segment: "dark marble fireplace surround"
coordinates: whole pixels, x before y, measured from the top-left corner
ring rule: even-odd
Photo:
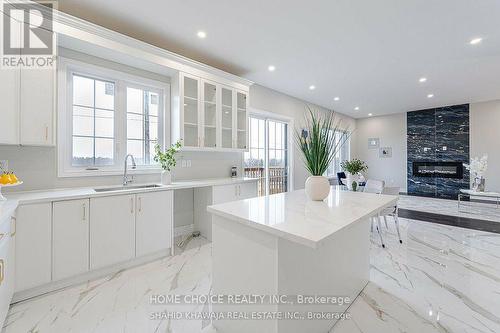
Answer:
[[[456,199],[460,188],[469,188],[469,172],[463,168],[460,176],[452,177],[441,174],[439,170],[433,174],[421,175],[414,175],[414,164],[431,166],[436,165],[436,170],[448,169],[440,166],[460,165],[469,161],[469,104],[464,104],[410,112],[407,113],[407,164],[408,194],[412,195],[452,199]]]

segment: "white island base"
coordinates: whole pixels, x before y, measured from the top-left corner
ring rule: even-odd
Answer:
[[[349,297],[352,302],[366,285],[369,279],[369,235],[370,231],[369,218],[354,224],[337,232],[321,246],[315,249],[227,219],[223,217],[214,215],[213,224],[213,293],[219,295],[316,295]],[[253,311],[288,312],[295,312],[306,317],[302,320],[219,320],[213,323],[218,332],[258,333],[328,332],[337,320],[307,319],[307,312],[317,312],[322,313],[331,312],[343,313],[350,304],[336,305],[301,304],[285,305],[243,305],[225,304],[213,306],[213,312],[244,312],[250,315]]]

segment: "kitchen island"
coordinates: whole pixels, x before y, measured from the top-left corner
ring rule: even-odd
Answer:
[[[214,321],[218,333],[231,332],[309,332],[328,332],[369,281],[370,218],[385,208],[395,204],[398,197],[392,196],[342,191],[332,187],[329,197],[321,202],[310,201],[303,190],[231,202],[208,207],[208,211],[213,214],[212,238],[213,244],[213,294],[226,295],[229,301],[213,304],[213,312],[226,316]],[[234,301],[238,295],[259,295],[261,300],[250,304],[239,304]],[[306,298],[302,296],[325,296],[325,298]],[[238,316],[239,320],[227,318]]]

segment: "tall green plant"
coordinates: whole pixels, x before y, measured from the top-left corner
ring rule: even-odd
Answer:
[[[164,152],[162,150],[159,144],[155,144],[155,152],[154,161],[160,163],[162,169],[170,172],[172,168],[176,166],[176,161],[175,157],[176,153],[180,150],[182,142],[178,141],[174,144]]]
[[[302,154],[302,158],[307,169],[313,176],[322,176],[326,171],[337,153],[343,145],[349,139],[350,134],[344,135],[341,140],[335,140],[335,134],[340,128],[341,121],[336,118],[335,112],[320,113],[307,106],[308,113],[305,118],[305,126],[301,129],[295,129],[295,140]]]

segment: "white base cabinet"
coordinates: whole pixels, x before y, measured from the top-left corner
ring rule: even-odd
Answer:
[[[222,203],[251,198],[257,196],[257,186],[256,182],[252,182],[248,183],[244,183],[232,185],[214,186],[213,189],[213,204],[217,204]]]
[[[96,269],[122,262],[127,261],[135,257],[135,195],[121,195],[119,196],[114,196],[90,199],[90,218],[91,222],[90,231],[90,269]]]
[[[87,272],[89,268],[89,199],[53,202],[53,221],[52,223],[53,243],[52,280],[59,280]]]
[[[136,256],[138,257],[169,249],[172,247],[173,211],[173,191],[162,191],[160,192],[154,192],[139,194],[137,195],[136,204]]]
[[[14,292],[15,278],[15,217],[7,218],[0,222],[0,298],[0,327],[3,327],[6,316],[8,312],[10,303]]]
[[[19,207],[17,212],[16,235],[16,279],[15,288],[16,292],[42,285],[51,281],[51,235],[52,207],[52,203],[43,203],[41,204],[24,205]]]

